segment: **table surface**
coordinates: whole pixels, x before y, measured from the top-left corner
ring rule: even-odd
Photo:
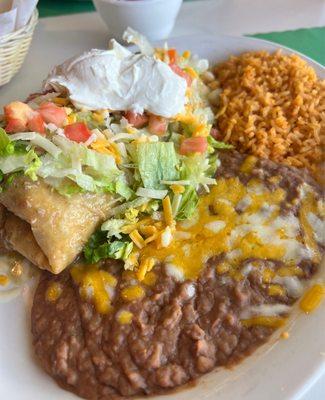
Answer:
[[[184,2],[172,36],[179,36],[189,34],[209,34],[252,35],[274,41],[295,49],[309,56],[324,65],[325,61],[325,0],[210,0],[200,1]],[[54,42],[61,41],[63,46],[64,40],[69,40],[69,51],[73,47],[76,53],[92,46],[104,47],[107,42],[106,28],[96,13],[68,15],[41,19],[33,41],[31,50],[22,69],[10,83],[0,88],[0,106],[17,97],[17,93],[23,98],[39,87],[40,81],[47,73],[55,60],[55,55],[51,54],[51,42],[55,49]],[[89,10],[89,3],[85,1],[75,1],[41,0],[40,7],[41,15],[58,15],[58,3],[69,3],[69,12],[71,4],[75,3],[73,11],[77,12]],[[325,375],[307,391],[300,400],[323,400],[325,396]],[[44,54],[44,63],[38,67],[39,72],[38,77],[31,73],[31,66],[34,54]],[[26,93],[22,93],[20,89],[23,80]],[[26,76],[29,81],[26,85]],[[266,17],[272,14],[272,18]]]
[[[204,7],[200,6],[203,2],[198,0],[183,0],[192,3],[184,5],[181,17],[182,25],[186,28],[192,20],[193,12],[200,19],[201,15],[205,21],[208,14],[211,24],[201,25],[199,31],[216,33],[217,32],[235,35],[242,34],[249,34],[287,46],[305,54],[324,65],[325,65],[325,0],[216,0],[204,1]],[[40,0],[38,7],[41,17],[46,17],[94,11],[93,1],[85,0]],[[264,18],[271,12],[274,18]]]

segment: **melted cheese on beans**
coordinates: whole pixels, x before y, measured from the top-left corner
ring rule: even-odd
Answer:
[[[228,268],[233,274],[241,261],[251,258],[269,259],[283,261],[290,267],[295,266],[305,259],[319,262],[320,254],[317,243],[317,235],[311,223],[313,216],[317,216],[318,209],[315,195],[310,187],[302,195],[300,211],[298,217],[291,212],[283,214],[281,208],[285,201],[286,193],[281,187],[271,191],[260,181],[252,178],[245,187],[239,179],[234,177],[228,179],[220,178],[209,194],[200,199],[198,214],[192,221],[186,221],[177,224],[175,238],[168,247],[158,249],[154,243],[141,250],[141,256],[146,257],[152,257],[161,262],[169,261],[167,271],[179,280],[185,278],[196,279],[206,261],[211,257],[226,253],[226,261]],[[245,171],[251,167],[253,161],[249,160],[244,166]],[[239,273],[236,278],[241,278]]]
[[[140,300],[146,293],[145,287],[155,284],[157,277],[151,269],[156,263],[164,263],[166,272],[177,281],[197,278],[208,259],[225,253],[224,261],[216,266],[216,272],[221,275],[228,275],[227,279],[242,280],[255,269],[261,271],[263,283],[267,285],[269,295],[279,297],[286,295],[296,298],[300,296],[304,288],[299,278],[304,273],[298,264],[303,260],[319,262],[321,257],[318,245],[323,237],[324,228],[323,215],[324,206],[317,198],[311,187],[305,184],[300,189],[300,197],[294,201],[299,203],[299,212],[297,216],[291,211],[282,214],[281,209],[286,201],[286,191],[280,187],[271,191],[258,179],[252,179],[244,186],[237,177],[219,179],[209,194],[200,198],[198,211],[192,219],[177,223],[175,231],[169,228],[168,245],[162,246],[153,241],[141,248],[138,254],[140,267],[135,271],[124,271],[123,275],[129,279],[129,286],[123,287],[120,294],[125,303]],[[92,300],[98,312],[105,313],[110,311],[115,288],[117,281],[112,275],[97,266],[74,266],[71,273],[74,280],[80,287],[81,296]],[[269,320],[288,310],[282,305],[251,310],[246,316],[252,318],[246,320],[247,324],[280,324],[279,319]],[[275,271],[272,266],[268,267],[257,261],[246,263],[240,271],[239,267],[242,262],[251,258],[266,260],[276,260],[284,262],[284,266]],[[247,157],[241,168],[241,173],[249,173],[257,160],[253,157]],[[117,319],[121,323],[131,323],[132,317],[123,315]],[[145,271],[139,270],[147,264],[143,260],[151,260],[150,268]],[[265,314],[266,321],[254,320],[255,316]],[[270,177],[271,182],[278,183],[279,177]]]
[[[80,296],[84,299],[88,299],[92,300],[98,312],[103,314],[108,312],[112,309],[111,301],[114,296],[114,292],[117,282],[116,278],[108,272],[99,268],[97,265],[74,265],[71,270],[71,275],[75,283],[79,285]]]

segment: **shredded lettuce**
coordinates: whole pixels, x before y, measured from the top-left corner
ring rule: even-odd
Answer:
[[[146,188],[139,187],[136,192],[136,195],[140,197],[145,197],[153,199],[163,199],[168,194],[168,190],[147,189]]]
[[[107,233],[107,238],[109,239],[113,237],[115,237],[119,239],[121,239],[121,228],[127,223],[125,219],[116,219],[112,218],[103,223],[100,230],[108,232]]]
[[[14,144],[12,143],[11,142],[9,137],[3,128],[0,127],[0,156],[6,156],[14,153]]]
[[[220,161],[216,152],[215,152],[209,156],[208,159],[208,164],[209,166],[207,170],[206,171],[206,175],[211,177],[215,176],[217,170],[220,165]],[[214,183],[215,185],[216,181],[214,178]]]
[[[10,140],[12,141],[16,141],[20,140],[29,142],[33,145],[39,147],[43,149],[54,157],[56,158],[61,152],[61,150],[54,144],[48,139],[47,139],[43,136],[35,132],[25,132],[21,133],[18,133],[10,135]]]
[[[1,157],[0,160],[0,167],[1,171],[5,174],[7,174],[21,170],[26,166],[26,153],[24,154],[13,154],[6,157]]]
[[[130,200],[133,196],[134,198],[134,193],[132,189],[129,186],[126,180],[125,176],[121,175],[118,179],[115,186],[115,192],[127,200]]]
[[[174,144],[169,142],[158,142],[154,143],[140,143],[135,146],[133,154],[135,159],[133,160],[137,166],[144,188],[151,189],[165,189],[165,186],[161,184],[161,180],[177,180],[179,176],[178,168],[179,160],[175,150]]]
[[[37,179],[37,172],[40,167],[41,167],[42,163],[40,159],[33,149],[32,149],[27,152],[25,160],[27,165],[27,168],[25,168],[25,175],[29,177],[31,180],[36,181]]]
[[[223,142],[218,141],[214,139],[210,134],[207,139],[208,140],[208,144],[214,148],[215,149],[232,149],[233,147],[233,145]]]
[[[37,178],[36,174],[42,164],[40,159],[33,149],[27,151],[26,148],[23,152],[19,148],[16,153],[9,155],[5,157],[0,157],[0,169],[3,174],[8,174],[19,171],[24,171],[25,175],[29,177],[33,180],[36,180]]]
[[[172,214],[174,218],[177,216],[179,208],[181,204],[182,200],[182,194],[175,193],[173,197],[172,204],[171,203],[172,210]]]
[[[52,138],[53,142],[34,132],[19,133],[8,136],[3,129],[0,132],[0,168],[4,174],[8,174],[18,171],[22,171],[34,181],[39,177],[45,179],[48,183],[57,188],[60,193],[70,195],[78,190],[71,183],[76,184],[81,190],[91,192],[110,192],[119,194],[128,200],[133,196],[133,192],[129,187],[125,179],[122,171],[118,169],[113,156],[97,152],[88,148],[82,144],[71,141],[66,138],[57,135]],[[25,144],[25,142],[42,149],[47,152],[39,156],[36,152],[35,148]]]
[[[93,117],[93,115],[91,111],[78,111],[80,112],[76,113],[76,121],[79,122],[85,122],[90,130],[96,129],[101,128],[99,127],[105,128],[105,124],[103,119],[103,122],[96,121]]]
[[[215,172],[211,170],[211,166],[208,157],[204,154],[195,153],[183,158],[180,171],[180,179],[182,180],[189,181],[192,186],[196,189],[198,189],[200,185],[209,185],[217,183],[212,177]]]
[[[65,179],[47,178],[46,180],[48,184],[49,184],[56,189],[58,193],[64,196],[69,197],[79,193],[81,193],[85,191],[74,182],[70,181],[69,179]]]
[[[68,178],[79,186],[82,190],[93,192],[115,192],[114,186],[119,177],[123,174],[117,167],[114,158],[110,155],[99,153],[89,149],[85,146],[59,136],[57,136],[53,139],[62,152],[55,158],[48,153],[41,157],[42,164],[37,174],[44,179],[51,178],[63,179]]]
[[[109,216],[121,216],[125,213],[130,209],[136,208],[148,203],[149,199],[147,198],[139,197],[131,201],[127,202],[124,203],[112,208],[110,211]]]
[[[1,171],[0,176],[2,177],[1,181],[0,192],[7,189],[14,181],[17,177],[21,176],[23,173],[22,171],[18,171],[10,174],[4,175]]]
[[[193,186],[189,186],[187,187],[186,187],[185,191],[182,195],[182,199],[177,211],[176,220],[183,220],[190,219],[193,215],[196,209],[199,200],[198,195],[194,187]]]
[[[96,263],[102,259],[110,258],[115,259],[126,260],[130,254],[133,248],[133,242],[132,242],[126,238],[123,240],[115,240],[108,243],[106,233],[102,231],[96,231],[90,238],[87,244],[84,249],[84,257],[88,263]]]

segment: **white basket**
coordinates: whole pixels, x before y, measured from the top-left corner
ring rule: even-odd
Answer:
[[[0,36],[0,86],[1,86],[9,82],[18,71],[22,65],[29,48],[35,27],[38,21],[38,12],[36,8],[27,25],[12,33]]]

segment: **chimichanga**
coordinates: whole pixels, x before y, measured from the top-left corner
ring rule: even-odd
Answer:
[[[7,212],[4,227],[4,238],[11,246],[15,250],[19,252],[40,268],[46,269],[56,274],[60,272],[70,264],[82,250],[83,246],[100,223],[107,219],[112,203],[112,196],[108,194],[81,193],[67,197],[60,194],[41,180],[34,182],[24,177],[17,177],[7,189],[0,194],[0,203],[6,207],[11,213]]]
[[[30,260],[34,264],[40,267],[40,268],[50,270],[49,261],[36,241],[30,226],[28,223],[10,212],[7,211],[5,215],[5,220],[3,228],[3,234],[5,241],[10,247]]]

